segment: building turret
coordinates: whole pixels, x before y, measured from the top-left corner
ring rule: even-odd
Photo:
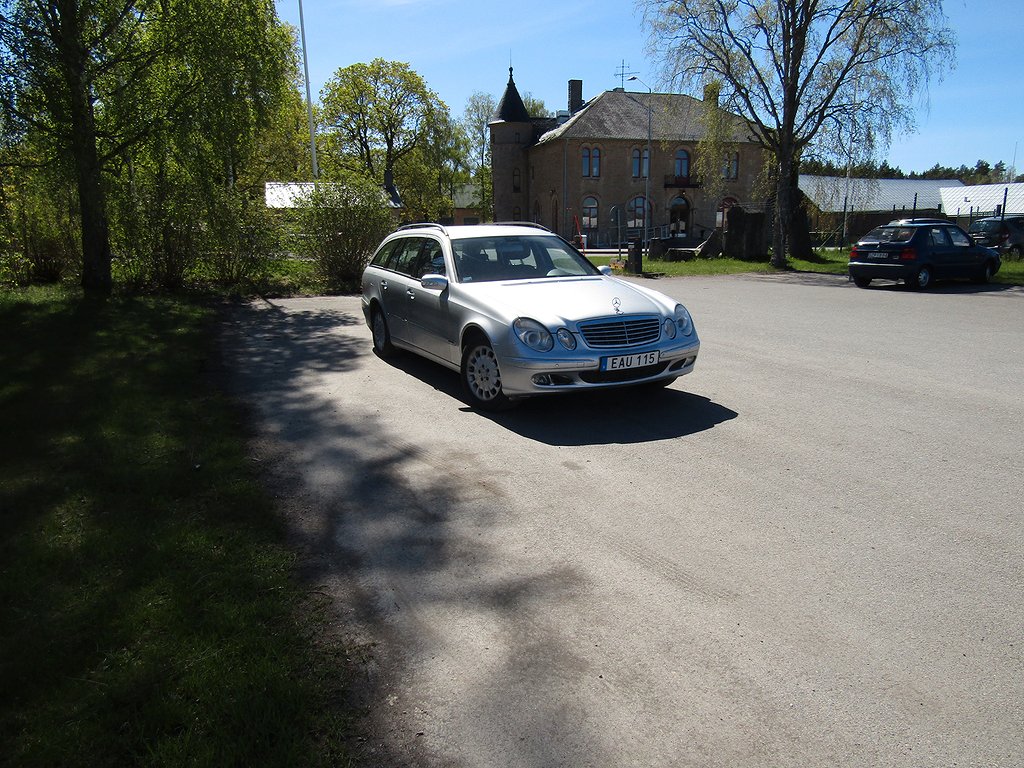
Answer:
[[[533,123],[514,82],[513,67],[509,67],[509,78],[505,91],[488,125],[490,130],[492,165],[492,188],[495,219],[499,221],[530,219],[526,206],[528,198],[528,173],[526,149],[533,143]]]

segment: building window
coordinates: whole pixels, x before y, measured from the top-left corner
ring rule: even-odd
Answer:
[[[558,200],[553,198],[551,202],[551,227],[552,231],[557,232],[558,230],[558,209],[559,207]]]
[[[627,207],[627,220],[626,224],[628,228],[637,229],[646,229],[646,224],[648,208],[646,199],[642,196],[637,196],[630,200]]]
[[[582,200],[582,217],[581,226],[583,230],[596,230],[598,227],[598,202],[596,198],[592,196],[588,196]]]
[[[513,192],[517,193],[521,191],[521,175],[520,170],[517,168],[513,170],[512,184],[513,188]]]
[[[587,146],[582,149],[582,177],[588,177],[591,175],[591,151]]]
[[[541,211],[539,201],[535,201],[533,209],[533,223],[541,224]]]
[[[591,176],[595,178],[600,177],[601,150],[596,147],[592,149],[591,156]]]
[[[735,180],[739,178],[739,152],[726,153],[726,155],[723,163],[722,174],[723,179],[730,180]]]
[[[648,149],[645,148],[641,153],[641,149],[634,149],[632,153],[632,174],[633,178],[646,178],[649,173],[650,158]]]
[[[675,178],[688,178],[690,174],[690,161],[689,154],[685,149],[680,149],[675,152],[674,171]]]

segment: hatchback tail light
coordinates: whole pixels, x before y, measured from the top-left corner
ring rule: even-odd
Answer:
[[[851,249],[849,256],[849,260],[852,261],[856,259],[859,255],[857,248],[854,245]]]
[[[903,249],[900,253],[900,260],[904,260],[908,261],[915,260],[917,256],[915,247],[908,247]]]

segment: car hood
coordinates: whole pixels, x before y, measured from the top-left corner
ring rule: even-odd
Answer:
[[[645,314],[671,315],[677,302],[656,292],[611,277],[595,276],[465,284],[460,287],[467,300],[490,314],[496,314],[508,322],[520,317],[532,318],[552,328],[571,325],[580,321],[593,318]]]

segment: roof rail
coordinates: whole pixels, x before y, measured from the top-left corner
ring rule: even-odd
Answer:
[[[490,225],[499,226],[517,226],[534,228],[549,232],[552,232],[549,228],[537,223],[526,221],[505,221],[503,222],[494,222]]]
[[[447,234],[447,230],[445,226],[437,223],[427,222],[422,222],[420,223],[412,223],[399,226],[396,231],[401,231],[405,230],[422,228],[437,229]]]

